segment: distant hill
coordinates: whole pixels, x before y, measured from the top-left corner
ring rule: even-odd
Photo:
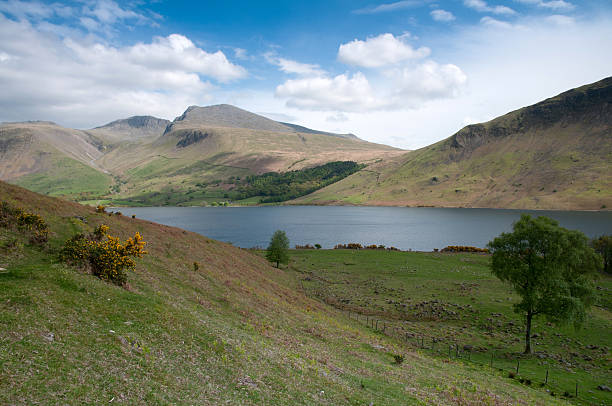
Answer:
[[[383,145],[366,142],[352,136],[315,131],[304,127],[281,123],[230,105],[217,105],[205,107],[192,106],[172,122],[150,116],[136,116],[115,121],[90,130],[73,130],[46,122],[5,123],[0,126],[0,178],[26,187],[38,192],[68,197],[82,201],[102,198],[142,204],[171,204],[165,197],[173,197],[173,203],[200,204],[211,199],[220,200],[233,187],[235,180],[250,175],[314,167],[335,161],[354,161],[360,163],[370,163],[382,158],[402,154],[401,150]]]
[[[543,209],[593,209],[612,208],[612,77],[571,90],[531,106],[514,111],[485,123],[467,126],[445,140],[367,168],[339,182],[296,201],[296,203],[331,204],[396,205],[418,206],[522,208]]]

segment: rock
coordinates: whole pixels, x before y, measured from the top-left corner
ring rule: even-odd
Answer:
[[[533,338],[538,338],[541,336],[537,333],[535,333],[530,337]]]
[[[609,391],[611,391],[610,387],[609,387],[605,385],[598,385],[597,389],[601,391],[611,392]]]
[[[50,332],[46,333],[48,334],[43,335],[43,339],[44,337],[47,341],[52,342],[54,341],[54,333]]]
[[[238,380],[238,386],[254,388],[257,388],[257,384],[247,375],[248,376],[243,377]]]

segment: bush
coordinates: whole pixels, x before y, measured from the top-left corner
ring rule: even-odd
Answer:
[[[48,226],[42,217],[18,207],[14,207],[5,201],[0,202],[0,227],[12,228],[15,227],[22,231],[27,231],[31,232],[29,239],[30,243],[40,245],[46,243],[48,239],[49,230]]]
[[[399,365],[403,363],[404,361],[404,356],[402,355],[397,355],[397,354],[393,356],[395,364]]]
[[[440,251],[443,252],[450,252],[457,253],[462,252],[483,253],[490,253],[489,249],[485,248],[481,248],[470,246],[447,246]]]
[[[98,205],[96,208],[96,212],[99,213],[105,213],[105,211],[106,207],[102,205]]]
[[[107,234],[109,227],[105,225],[99,225],[90,236],[79,234],[68,240],[60,252],[60,257],[62,261],[89,268],[94,275],[104,280],[110,281],[118,285],[123,285],[128,280],[126,271],[134,269],[135,263],[133,258],[140,257],[147,253],[144,249],[145,242],[137,231],[133,238],[129,238],[122,244],[118,238]]]

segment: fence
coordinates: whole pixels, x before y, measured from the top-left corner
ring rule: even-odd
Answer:
[[[388,336],[397,338],[409,345],[424,350],[430,351],[437,355],[472,363],[507,372],[509,378],[516,379],[522,384],[529,386],[536,384],[536,380],[540,379],[540,386],[558,390],[558,394],[551,390],[550,394],[554,396],[558,395],[566,398],[578,398],[580,393],[578,381],[570,390],[561,383],[554,385],[549,367],[539,376],[533,376],[529,377],[521,367],[521,358],[496,357],[496,350],[488,349],[484,354],[480,351],[476,352],[472,351],[473,346],[469,345],[462,346],[457,343],[448,343],[438,338],[415,333],[393,325],[388,322],[369,315],[341,310],[348,313],[349,318],[362,322],[371,328]]]

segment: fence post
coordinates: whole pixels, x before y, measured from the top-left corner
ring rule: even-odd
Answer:
[[[459,358],[459,348],[458,344],[455,345],[456,351],[456,358]]]
[[[546,371],[545,384],[546,385],[548,381],[549,372],[549,370],[547,367]]]
[[[435,340],[436,339],[432,338],[432,351],[436,352],[435,351]]]
[[[516,374],[518,374],[519,373],[520,359],[517,359]]]
[[[378,330],[378,324],[379,320],[377,318],[376,322],[375,329]]]
[[[408,332],[406,332],[405,335],[405,341],[408,342]]]
[[[576,399],[578,396],[578,382],[576,382],[575,393]]]

